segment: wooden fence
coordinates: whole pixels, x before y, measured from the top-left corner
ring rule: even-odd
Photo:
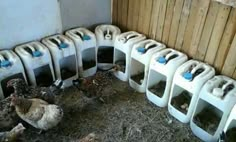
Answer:
[[[174,48],[187,54],[191,58],[203,61],[215,67],[217,73],[220,73],[236,79],[236,8],[211,0],[113,0],[112,15],[114,24],[120,27],[122,31],[128,31],[133,30],[142,33],[151,38],[166,44],[169,48]]]

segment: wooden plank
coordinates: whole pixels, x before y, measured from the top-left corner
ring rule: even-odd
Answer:
[[[181,49],[183,43],[185,30],[187,25],[190,12],[190,8],[191,6],[192,0],[186,0],[185,0],[182,12],[181,13],[181,17],[179,26],[178,31],[177,37],[175,45],[175,48],[179,50]],[[193,0],[193,1],[197,1],[195,0]]]
[[[143,27],[143,33],[146,35],[148,35],[149,29],[150,24],[151,16],[150,17],[152,10],[153,0],[146,0],[145,3],[145,13]]]
[[[128,14],[127,25],[127,29],[129,30],[133,30],[132,27],[133,23],[133,19],[132,16],[133,18],[134,8],[134,4],[135,0],[129,0],[128,9]]]
[[[234,74],[236,67],[236,54],[235,56],[236,50],[236,33],[233,40],[233,41],[230,47],[229,52],[227,56],[222,70],[222,74],[229,76],[232,76]]]
[[[139,19],[139,15],[140,9],[139,10],[140,5],[140,1],[143,1],[141,0],[135,0],[134,3],[133,19],[132,30],[138,31],[136,30],[138,30],[138,24],[139,20],[137,19]]]
[[[190,57],[194,57],[197,51],[199,43],[202,33],[205,21],[206,21],[206,18],[210,3],[210,0],[200,0],[199,3],[200,4],[196,17],[196,19],[193,32],[192,37],[192,38],[189,50],[188,52]]]
[[[217,52],[216,58],[214,64],[214,66],[219,72],[222,68],[227,55],[229,49],[234,37],[234,35],[236,32],[236,10],[234,7],[231,11],[228,22],[227,23],[225,31],[224,31],[222,39],[220,43],[219,48]]]
[[[112,24],[117,25],[118,21],[118,0],[113,0],[112,3]]]
[[[217,17],[212,34],[208,48],[205,59],[204,59],[208,64],[213,65],[215,58],[219,45],[220,41],[222,37],[227,20],[231,9],[231,7],[225,5],[221,5]]]
[[[197,0],[193,0],[191,7],[191,9],[189,17],[187,26],[185,31],[184,36],[183,46],[181,47],[181,51],[185,52],[183,53],[188,53],[189,48],[191,43],[194,27],[196,21],[195,17],[196,19],[197,12],[200,4],[199,2],[201,1]]]
[[[157,27],[158,19],[160,5],[160,1],[162,0],[153,0],[153,4],[151,18],[150,24],[149,35],[150,38],[155,39]]]
[[[119,0],[118,3],[118,26],[121,27],[122,19],[122,6],[123,0]],[[124,1],[125,1],[126,0],[124,0]]]
[[[164,26],[163,34],[162,38],[162,42],[166,44],[168,43],[169,33],[170,33],[171,25],[173,14],[175,3],[176,0],[168,0],[167,8],[166,12],[166,16]]]
[[[160,10],[159,14],[157,29],[156,34],[157,32],[156,37],[155,39],[158,41],[161,41],[164,28],[164,24],[166,12],[167,4],[167,0],[162,0],[160,4],[160,8],[159,12]]]
[[[146,9],[145,8],[145,0],[141,0],[140,2],[139,9],[139,15],[138,24],[138,28],[137,32],[143,33],[143,26],[145,13]]]
[[[215,22],[217,15],[217,13],[219,9],[220,4],[216,2],[211,1],[209,11],[207,15],[206,21],[205,23],[201,37],[197,51],[197,54],[195,56],[196,59],[200,60],[204,60],[204,59],[207,49],[212,32]]]
[[[168,47],[174,48],[176,40],[176,38],[178,30],[180,18],[183,5],[184,1],[185,0],[176,0],[175,4],[173,17],[171,25],[170,33],[168,41]]]
[[[121,27],[122,31],[127,31],[127,24],[128,12],[129,0],[123,0],[122,5],[122,10],[121,14],[122,12],[122,16]]]
[[[236,68],[234,72],[233,79],[235,79],[236,81]]]

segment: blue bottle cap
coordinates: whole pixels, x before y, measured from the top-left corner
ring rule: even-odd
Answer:
[[[10,61],[6,60],[5,60],[1,62],[1,67],[7,67],[11,65]]]
[[[163,57],[159,57],[157,60],[157,62],[162,63],[160,64],[165,64],[167,62],[165,58]]]
[[[90,36],[86,35],[85,34],[82,38],[84,39],[82,40],[90,40],[92,38]]]
[[[139,47],[138,49],[137,47],[137,51],[141,53],[145,53],[146,49],[143,47]]]
[[[33,53],[33,57],[39,57],[43,54],[39,51],[34,51]]]
[[[59,48],[67,48],[69,45],[66,43],[61,43],[59,46]]]
[[[190,82],[193,78],[193,75],[189,72],[185,72],[183,75],[183,76],[186,80],[190,80]]]

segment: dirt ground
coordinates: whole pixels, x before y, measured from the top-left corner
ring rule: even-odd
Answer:
[[[60,103],[64,110],[64,117],[61,123],[56,127],[42,134],[37,134],[38,131],[30,126],[26,126],[27,128],[25,132],[25,138],[27,142],[71,142],[87,135],[92,132],[93,132],[99,136],[102,142],[191,142],[201,141],[193,135],[188,125],[180,123],[171,116],[169,114],[166,108],[159,108],[155,106],[146,99],[145,94],[140,94],[131,89],[128,84],[113,78],[112,90],[109,91],[116,91],[115,95],[109,96],[104,103],[92,100],[86,100],[78,89],[74,87],[67,88],[60,97]]]

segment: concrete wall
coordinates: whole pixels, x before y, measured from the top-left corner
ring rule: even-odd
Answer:
[[[86,27],[102,23],[111,23],[111,0],[60,0],[61,6],[62,21],[63,25],[63,29],[66,30],[75,27],[82,26]]]
[[[111,23],[111,0],[2,0],[0,3],[1,14],[0,19],[0,49],[11,49],[16,45],[20,44],[34,40],[40,39],[47,36],[75,27],[82,26],[88,27],[96,24],[103,23]]]
[[[60,12],[59,4],[57,0],[2,0],[0,3],[1,14],[0,19],[0,49],[9,49],[14,47],[15,45],[33,40],[42,38],[42,37],[61,32],[62,28]]]

